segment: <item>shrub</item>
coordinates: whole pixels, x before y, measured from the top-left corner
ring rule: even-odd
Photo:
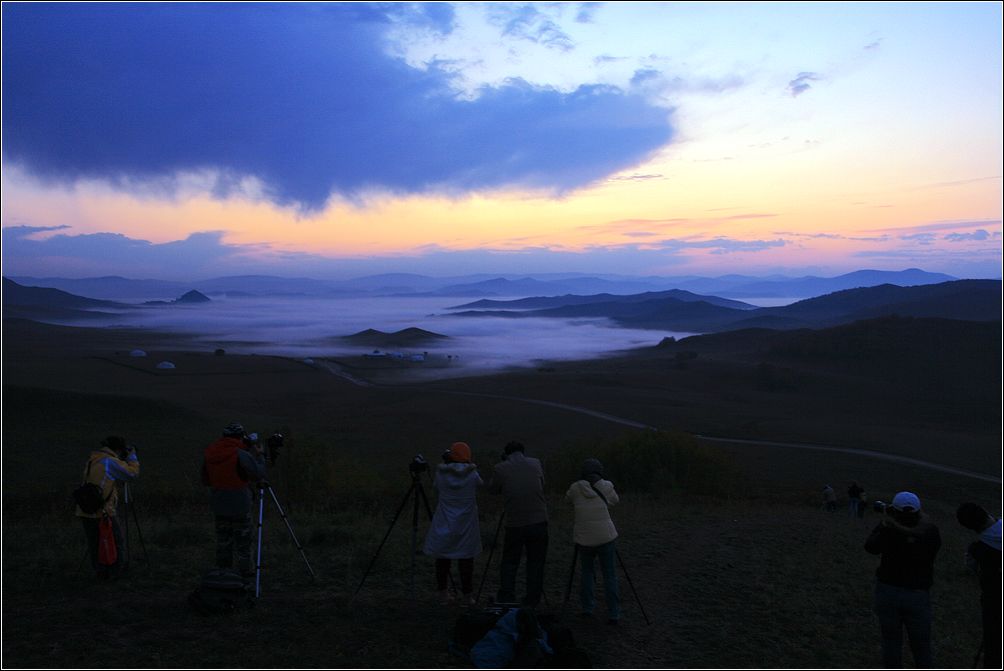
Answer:
[[[700,444],[689,434],[659,431],[633,431],[614,440],[600,443],[570,445],[547,460],[545,476],[551,487],[563,493],[570,483],[579,479],[581,465],[584,459],[591,457],[599,459],[604,464],[605,478],[612,480],[619,491],[648,494],[657,497],[674,494],[696,495],[731,498],[740,490],[743,481],[739,470],[726,456]]]

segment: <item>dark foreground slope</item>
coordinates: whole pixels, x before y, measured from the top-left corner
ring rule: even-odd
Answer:
[[[95,667],[116,659],[131,667],[435,668],[464,666],[445,647],[459,609],[435,603],[432,559],[411,555],[411,519],[390,523],[410,485],[408,463],[420,451],[432,460],[453,440],[467,440],[485,477],[505,442],[519,438],[548,468],[551,539],[546,577],[546,609],[560,611],[572,561],[571,512],[562,499],[570,477],[554,467],[566,454],[601,453],[622,439],[627,427],[583,410],[703,435],[865,447],[999,476],[999,328],[919,320],[866,323],[848,331],[731,334],[687,340],[600,361],[563,363],[505,375],[432,383],[361,386],[301,361],[268,356],[221,356],[158,334],[106,329],[71,329],[5,320],[3,332],[3,666],[53,668]],[[968,497],[992,507],[1000,498],[1000,484],[918,465],[779,446],[688,442],[690,459],[721,468],[720,489],[694,490],[682,460],[648,489],[630,487],[624,471],[655,468],[657,460],[638,451],[609,463],[624,500],[612,511],[620,534],[617,545],[652,624],[648,626],[628,585],[622,582],[623,620],[619,628],[568,618],[576,638],[600,668],[874,667],[880,663],[877,627],[870,605],[875,560],[860,547],[877,516],[859,520],[820,511],[819,489],[829,481],[841,494],[852,478],[864,484],[872,499],[886,499],[901,488],[916,490],[945,538],[935,575],[934,641],[938,666],[967,668],[978,643],[977,584],[959,566],[969,535],[954,522],[954,506]],[[198,476],[200,450],[234,419],[259,432],[281,430],[291,437],[269,477],[318,577],[311,580],[277,513],[266,507],[263,597],[254,610],[229,619],[207,620],[188,611],[184,601],[198,574],[213,562],[213,529]],[[138,446],[143,472],[134,489],[145,547],[136,547],[133,571],[115,584],[93,582],[81,567],[82,535],[67,500],[88,451],[107,433],[121,433]],[[485,551],[476,561],[475,579],[487,575],[482,601],[497,588],[498,551],[484,572],[500,511],[498,499],[482,493],[478,503]],[[963,378],[971,380],[968,401],[984,399],[975,412],[945,401],[966,389]],[[108,624],[98,629],[80,624],[83,611]],[[157,370],[152,363],[167,358],[180,363],[173,371]],[[358,596],[352,598],[374,556],[377,560]],[[146,360],[127,356],[134,347],[148,351]],[[925,373],[944,382],[917,385]],[[915,335],[916,350],[898,338]],[[845,352],[840,343],[862,341]]]

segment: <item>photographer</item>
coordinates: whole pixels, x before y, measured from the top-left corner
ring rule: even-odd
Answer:
[[[543,594],[543,580],[548,541],[548,514],[544,492],[543,469],[540,460],[525,456],[525,445],[514,441],[504,447],[505,456],[503,461],[495,465],[489,491],[493,494],[501,494],[504,498],[504,513],[506,522],[500,571],[500,588],[496,601],[502,603],[515,602],[515,581],[524,548],[526,552],[526,594],[522,602],[524,606],[537,606]]]
[[[609,514],[609,506],[617,504],[620,500],[612,482],[603,478],[603,466],[597,459],[591,458],[584,461],[580,479],[572,484],[566,493],[565,500],[572,503],[574,507],[573,541],[578,548],[581,568],[580,595],[583,616],[591,617],[594,605],[593,589],[595,561],[598,557],[603,577],[609,624],[616,625],[619,621],[619,594],[615,560],[616,556],[615,539],[619,536]]]
[[[438,502],[424,545],[424,554],[435,558],[436,579],[441,603],[445,604],[450,601],[448,582],[451,560],[456,559],[460,576],[464,605],[476,605],[472,592],[474,558],[480,554],[482,550],[476,494],[483,482],[471,457],[471,448],[465,443],[456,441],[444,455],[444,462],[436,467],[433,485],[438,493]]]
[[[260,443],[254,442],[246,446],[244,428],[238,423],[232,423],[223,430],[222,436],[205,448],[202,466],[202,480],[210,489],[210,506],[215,518],[215,526],[217,539],[216,564],[218,568],[232,568],[236,558],[237,568],[246,578],[254,574],[251,557],[251,516],[252,492],[249,485],[265,478],[265,462]]]
[[[981,591],[981,614],[983,633],[981,649],[984,668],[1001,668],[1002,650],[1001,641],[1001,599],[1002,524],[1000,519],[992,516],[983,508],[975,503],[967,502],[959,506],[956,513],[957,519],[962,526],[978,534],[978,539],[969,545],[966,554],[967,565],[979,576]]]
[[[140,466],[134,447],[126,444],[125,439],[119,436],[108,436],[101,443],[100,449],[92,451],[84,471],[83,482],[95,484],[100,489],[103,506],[95,513],[86,513],[77,505],[75,515],[81,519],[86,538],[91,562],[97,576],[102,579],[123,574],[128,568],[128,551],[117,516],[118,496],[116,481],[126,481],[134,479],[139,475]],[[117,557],[112,565],[103,564],[99,558],[99,539],[102,523],[110,524]]]
[[[898,668],[902,666],[903,630],[905,626],[916,668],[928,668],[933,666],[931,644],[931,625],[932,617],[929,591],[933,581],[934,560],[941,546],[940,531],[922,514],[920,500],[914,493],[904,491],[896,494],[890,506],[885,508],[886,515],[871,533],[865,543],[865,551],[882,557],[876,573],[875,608],[881,627],[883,661],[886,668]]]

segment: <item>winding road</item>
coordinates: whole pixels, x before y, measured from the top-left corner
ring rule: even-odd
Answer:
[[[997,484],[1003,483],[1001,478],[913,458],[869,450],[810,444],[738,439],[699,435],[693,436],[702,441],[791,449],[810,450],[840,453],[907,464],[946,473]],[[552,401],[496,394],[439,389],[431,389],[435,392],[453,395],[479,397],[519,402],[551,407],[596,418],[637,429],[658,430],[658,428],[644,423],[581,407]],[[349,375],[335,365],[325,361],[324,369],[359,386],[376,387],[380,386]]]

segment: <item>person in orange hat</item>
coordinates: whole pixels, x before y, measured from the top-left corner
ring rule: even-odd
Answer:
[[[455,442],[444,456],[444,463],[437,466],[433,484],[438,493],[438,502],[424,545],[424,554],[436,558],[436,581],[441,602],[447,603],[452,599],[447,584],[452,560],[456,559],[460,576],[464,602],[474,606],[473,587],[473,569],[474,559],[482,550],[476,494],[483,482],[472,459],[470,446],[463,442]]]

